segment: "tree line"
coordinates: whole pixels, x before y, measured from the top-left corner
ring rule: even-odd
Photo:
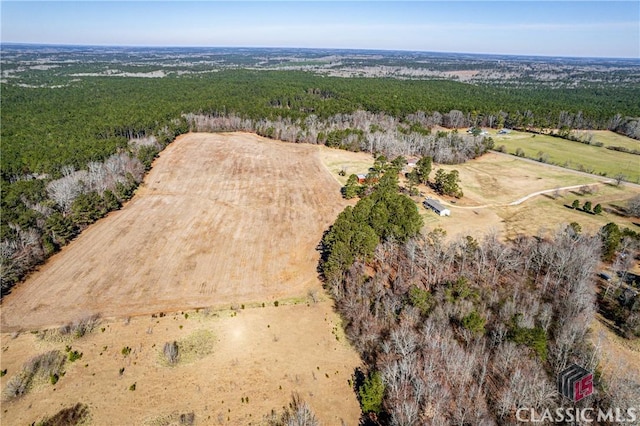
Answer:
[[[602,246],[601,237],[578,234],[571,226],[560,230],[552,237],[522,237],[504,244],[492,233],[480,240],[469,236],[447,243],[442,230],[436,229],[425,235],[415,234],[407,239],[381,238],[377,246],[366,256],[355,256],[352,265],[342,264],[337,273],[331,263],[332,255],[322,257],[326,284],[344,321],[346,333],[367,365],[356,385],[365,419],[374,424],[412,425],[423,424],[515,424],[518,408],[533,408],[540,411],[573,405],[557,394],[555,381],[558,373],[573,362],[592,371],[599,371],[599,349],[588,340],[588,329],[596,311],[594,278]],[[640,384],[637,372],[623,371],[606,381],[600,374],[595,374],[595,393],[586,405],[605,410],[617,407],[623,411],[638,404],[636,389]],[[323,248],[333,251],[335,246],[323,240]]]
[[[36,179],[27,177],[2,187],[2,221],[0,247],[0,260],[2,267],[0,278],[1,294],[5,295],[15,283],[22,279],[49,256],[67,244],[89,225],[112,211],[120,208],[122,204],[133,196],[134,191],[142,180],[145,172],[150,169],[152,161],[165,145],[153,137],[130,139],[127,149],[110,156],[102,162],[96,161],[89,163],[86,169],[77,170],[71,165],[62,168],[60,177],[56,179]]]
[[[465,133],[458,133],[457,129],[450,131],[441,130],[435,131],[424,127],[411,116],[404,121],[386,114],[358,110],[348,114],[339,114],[323,119],[315,115],[310,115],[302,119],[258,119],[243,118],[234,114],[224,116],[214,115],[186,114],[185,118],[193,131],[248,131],[266,137],[288,142],[322,144],[331,147],[353,151],[362,151],[374,154],[378,153],[393,158],[400,156],[427,156],[441,164],[457,164],[478,157],[494,147],[493,138],[475,136]]]
[[[215,73],[155,79],[133,78],[85,77],[79,81],[69,81],[64,88],[24,87],[8,83],[3,85],[2,168],[3,180],[25,173],[58,173],[62,167],[71,164],[80,169],[91,161],[100,161],[126,145],[127,138],[153,134],[185,113],[226,116],[232,113],[244,118],[259,119],[304,119],[311,114],[323,119],[340,114],[350,114],[359,109],[389,115],[401,120],[418,121],[424,127],[442,126],[451,128],[478,125],[489,127],[521,127],[614,129],[635,132],[640,107],[636,101],[640,96],[640,88],[634,86],[604,90],[582,88],[576,89],[507,89],[436,80],[406,80],[326,77],[303,72],[228,70]]]
[[[130,197],[140,178],[138,170],[148,169],[157,152],[178,135],[190,130],[201,131],[245,130],[287,141],[325,144],[332,147],[383,154],[392,159],[400,155],[430,157],[437,163],[455,164],[477,157],[493,147],[491,138],[458,133],[455,129],[468,125],[511,126],[535,124],[539,120],[598,128],[623,125],[627,116],[640,116],[640,107],[634,101],[635,88],[593,94],[589,88],[551,92],[492,88],[445,81],[410,81],[379,79],[347,79],[324,77],[302,72],[232,70],[209,74],[157,79],[88,77],[57,88],[27,87],[6,83],[1,93],[3,124],[0,130],[1,206],[0,231],[3,293],[51,253],[74,237],[83,228]],[[115,158],[128,162],[130,171],[115,179],[112,172],[102,170],[117,162]],[[438,126],[450,127],[453,131],[431,130]],[[96,180],[106,180],[96,188]],[[154,140],[149,144],[140,144],[144,140]]]

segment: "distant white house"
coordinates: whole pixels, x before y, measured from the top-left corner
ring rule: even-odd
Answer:
[[[439,201],[435,199],[428,197],[427,197],[424,202],[425,207],[429,208],[435,212],[440,216],[450,216],[450,210],[441,205]]]

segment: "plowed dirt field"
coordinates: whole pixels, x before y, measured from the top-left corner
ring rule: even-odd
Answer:
[[[219,134],[196,133],[182,136],[164,150],[133,199],[120,210],[94,224],[15,289],[2,303],[2,332],[39,328],[61,324],[92,314],[100,314],[104,317],[136,315],[148,313],[253,302],[270,302],[280,298],[305,296],[308,289],[319,287],[316,269],[319,255],[316,247],[326,229],[345,205],[339,193],[340,186],[320,161],[319,147],[272,141],[247,133]]]

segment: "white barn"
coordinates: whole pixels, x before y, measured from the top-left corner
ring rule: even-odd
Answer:
[[[427,197],[424,202],[425,207],[429,208],[435,212],[440,216],[450,216],[450,210],[441,205],[439,201],[435,199]]]

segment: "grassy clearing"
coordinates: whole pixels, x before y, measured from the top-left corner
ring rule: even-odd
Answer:
[[[488,204],[507,204],[534,192],[575,185],[589,185],[599,182],[598,179],[522,160],[517,158],[489,153],[477,159],[463,164],[447,166],[440,166],[448,171],[454,169],[459,171],[461,185],[465,196],[455,204],[463,206],[474,206]]]
[[[451,211],[451,217],[442,218],[420,207],[427,231],[439,226],[445,230],[448,238],[467,235],[479,236],[495,231],[505,238],[512,238],[520,234],[537,235],[541,230],[556,231],[560,225],[576,222],[582,226],[584,232],[596,232],[608,222],[614,222],[623,227],[638,229],[637,219],[623,216],[623,209],[631,198],[640,193],[640,189],[624,184],[618,187],[608,184],[603,184],[601,179],[513,157],[489,153],[480,158],[460,165],[440,166],[448,170],[455,168],[459,171],[464,197],[455,201],[447,197],[439,197],[428,188],[421,186],[419,190],[445,200]],[[580,188],[554,191],[533,197],[516,206],[507,206],[512,202],[539,191],[556,189],[570,186],[586,186],[592,193],[583,193]],[[581,207],[589,200],[593,205],[601,204],[603,213],[596,215],[569,208],[576,198]]]
[[[367,174],[369,170],[373,165],[374,159],[372,155],[364,152],[353,152],[319,146],[319,156],[322,162],[334,177],[339,181],[341,185],[344,185],[351,174]],[[344,176],[340,175],[343,170]]]
[[[534,135],[522,132],[512,131],[509,135],[493,135],[496,147],[504,145],[507,153],[514,154],[518,148],[522,150],[527,158],[538,159],[542,154],[548,156],[547,162],[568,168],[612,177],[619,173],[624,174],[629,182],[640,183],[640,156],[606,149],[605,147],[599,147],[566,140],[545,135]],[[614,140],[609,134],[604,137]],[[632,145],[630,138],[627,143]]]
[[[581,225],[584,232],[597,232],[601,227],[610,222],[614,222],[621,226],[637,230],[638,226],[634,224],[635,219],[623,216],[621,212],[621,207],[625,206],[628,200],[640,192],[640,190],[606,185],[597,187],[593,194],[581,194],[578,190],[560,191],[560,196],[554,199],[551,195],[542,195],[530,200],[519,206],[501,208],[496,211],[504,222],[506,235],[512,237],[521,234],[534,235],[542,229],[553,231],[560,225],[575,222]],[[575,210],[570,207],[574,200],[578,200],[581,207],[586,201],[590,201],[592,205],[601,204],[603,212],[598,215],[587,213],[581,210]]]
[[[606,130],[599,130],[595,131],[588,131],[583,133],[588,134],[592,134],[594,143],[600,142],[604,144],[604,147],[609,146],[621,146],[633,150],[633,149],[640,150],[640,141]]]
[[[159,355],[161,364],[168,366],[173,366],[192,362],[203,358],[212,353],[215,340],[215,335],[209,330],[201,329],[195,331],[183,339],[172,342],[168,342],[163,347]],[[175,346],[175,352],[170,348]],[[168,353],[172,354],[169,357]]]

